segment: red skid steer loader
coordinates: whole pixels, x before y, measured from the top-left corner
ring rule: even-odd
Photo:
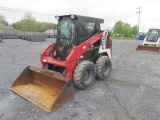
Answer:
[[[40,60],[42,64],[42,69],[40,69],[28,66],[15,81],[12,86],[11,90],[32,103],[44,110],[48,112],[55,111],[59,107],[66,103],[68,101],[73,98],[74,94],[74,89],[73,85],[80,89],[85,89],[91,85],[94,81],[96,75],[100,79],[106,79],[109,74],[111,70],[112,43],[112,41],[109,37],[109,31],[100,31],[100,23],[103,23],[105,21],[103,19],[81,16],[71,14],[73,15],[55,16],[58,21],[57,34],[57,39],[55,43],[49,45],[41,52],[40,56]]]

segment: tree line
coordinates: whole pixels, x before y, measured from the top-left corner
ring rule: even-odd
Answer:
[[[24,16],[21,20],[14,23],[12,25],[15,30],[15,31],[20,32],[18,31],[23,32],[43,32],[49,29],[56,29],[56,25],[55,23],[45,22],[40,22],[36,21],[34,17],[30,14],[29,13],[25,15]],[[112,38],[113,37],[132,37],[136,35],[138,31],[138,30],[137,26],[133,26],[133,27],[128,23],[122,22],[124,21],[118,20],[120,21],[116,22],[111,31]],[[8,24],[8,23],[3,15],[0,15],[0,27],[3,26],[9,25]]]
[[[112,32],[112,36],[117,37],[129,37],[127,38],[131,37],[135,37],[135,35],[136,35],[138,31],[138,27],[137,26],[133,26],[133,27],[128,23],[122,22],[124,21],[118,20],[120,21],[116,22],[113,28],[111,34]]]
[[[0,16],[0,27],[5,26],[9,25],[8,24],[8,23],[5,18],[5,16],[1,15]]]
[[[47,22],[40,22],[36,21],[36,19],[30,14],[26,14],[21,20],[16,22],[11,25],[14,29],[16,32],[45,32],[47,30],[52,29],[56,29],[56,25],[55,23]],[[8,23],[3,15],[0,15],[0,26],[7,26],[8,24]]]

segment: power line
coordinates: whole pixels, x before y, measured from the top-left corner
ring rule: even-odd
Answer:
[[[138,8],[138,12],[135,13],[139,14],[138,23],[138,32],[139,34],[140,22],[140,15],[142,11],[141,10],[142,7],[138,7],[137,10]]]
[[[0,10],[7,11],[16,12],[25,13],[29,13],[39,15],[51,16],[55,16],[57,14],[44,13],[42,13],[35,11],[24,10],[18,9],[9,8],[0,6]]]

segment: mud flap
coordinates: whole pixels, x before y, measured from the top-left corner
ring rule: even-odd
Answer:
[[[160,47],[155,46],[143,45],[138,45],[137,49],[135,50],[142,52],[155,53],[160,53]]]
[[[36,68],[28,66],[25,69],[15,81],[11,87],[11,90],[22,97],[29,101],[35,105],[39,107],[47,112],[51,112],[56,110],[56,109],[64,104],[74,97],[74,88],[71,79],[65,78],[67,77],[60,76],[50,71]]]

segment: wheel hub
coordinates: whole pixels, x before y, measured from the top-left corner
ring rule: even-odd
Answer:
[[[92,73],[90,69],[87,69],[84,73],[84,82],[85,84],[89,84],[92,80]]]
[[[110,68],[109,70],[110,65],[108,63],[104,63],[106,64],[104,65],[102,70],[103,70],[104,75],[108,75]]]

